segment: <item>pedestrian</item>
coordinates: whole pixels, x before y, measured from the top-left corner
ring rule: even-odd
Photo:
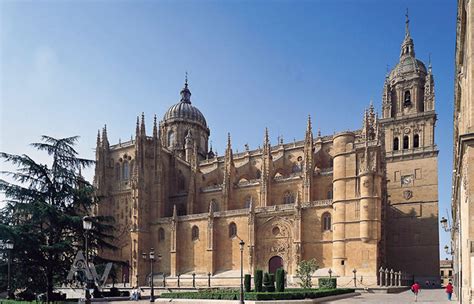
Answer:
[[[448,300],[451,301],[453,290],[453,286],[451,282],[449,282],[446,287],[445,290],[448,296]]]
[[[414,294],[415,296],[415,302],[417,302],[417,300],[418,294],[421,288],[417,281],[415,281],[415,283],[411,286],[411,290]]]

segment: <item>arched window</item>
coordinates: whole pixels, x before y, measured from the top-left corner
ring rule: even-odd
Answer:
[[[235,223],[233,222],[232,221],[229,225],[229,238],[233,238],[237,236],[237,227]]]
[[[409,147],[409,138],[406,134],[403,138],[403,149],[408,149]]]
[[[399,139],[397,136],[395,139],[394,137],[393,144],[393,150],[395,151],[399,150]]]
[[[289,192],[291,191],[286,191],[288,192],[285,192],[283,200],[284,205],[285,204],[293,204],[294,202],[294,197],[293,193]]]
[[[327,194],[327,198],[330,199],[334,198],[333,197],[333,193],[331,188],[330,190],[328,190]]]
[[[129,172],[130,176],[133,176],[134,165],[134,161],[131,161],[130,164]]]
[[[325,212],[322,216],[322,230],[325,231],[330,231],[331,229],[331,214],[329,212]]]
[[[178,172],[178,191],[182,191],[185,190],[185,179],[183,174],[180,169]]]
[[[128,180],[129,178],[129,164],[127,161],[123,163],[122,172],[122,176],[123,180]]]
[[[414,148],[418,148],[419,146],[419,134],[415,134],[414,137],[413,142],[413,146]]]
[[[193,226],[192,229],[192,241],[197,241],[199,238],[199,228],[197,226]]]
[[[119,181],[121,178],[121,171],[120,164],[118,163],[116,163],[115,168],[115,176],[117,181]]]
[[[411,95],[410,91],[406,90],[408,91],[405,91],[404,96],[404,106],[406,107],[411,105]]]
[[[219,210],[219,204],[217,200],[216,199],[212,199],[209,204],[209,209],[210,209],[214,212],[218,212]]]
[[[260,179],[261,177],[261,172],[262,171],[258,170],[256,172],[256,179]]]
[[[165,240],[165,232],[163,228],[159,228],[158,233],[158,241],[161,242]]]
[[[175,133],[173,131],[169,131],[168,134],[168,147],[170,148],[174,146],[175,137]]]
[[[249,194],[245,199],[245,208],[250,208],[250,204],[252,200],[252,198]]]
[[[292,173],[296,173],[301,172],[302,168],[301,169],[301,164],[299,163],[294,163],[292,169]]]

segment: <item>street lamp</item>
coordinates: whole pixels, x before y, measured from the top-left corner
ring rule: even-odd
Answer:
[[[7,250],[8,260],[8,265],[7,284],[7,298],[10,299],[11,297],[11,253],[10,253],[13,249],[14,248],[14,244],[11,240],[7,240],[4,244],[5,249]]]
[[[82,219],[85,238],[85,250],[86,270],[87,272],[85,277],[86,277],[85,289],[86,304],[90,304],[92,302],[90,301],[91,297],[89,287],[89,279],[88,277],[90,272],[89,268],[88,247],[88,231],[90,231],[91,230],[93,225],[91,217],[85,215]]]
[[[245,242],[241,239],[239,243],[240,247],[240,273],[240,303],[243,304],[244,302],[243,282],[243,253]]]
[[[446,246],[445,244],[444,249],[447,254],[453,255],[454,253],[454,251],[453,250],[449,250],[449,246],[447,244]]]
[[[356,276],[357,270],[354,268],[352,272],[353,272],[354,276],[354,287],[358,287],[357,286]]]
[[[154,292],[154,269],[155,255],[154,248],[151,248],[149,253],[147,257],[147,255],[146,253],[142,253],[142,256],[144,260],[149,260],[150,262],[150,272],[151,270],[150,279],[150,285],[151,289],[150,298],[150,302],[154,302],[155,301]],[[158,254],[158,260],[162,257],[160,256],[162,255]]]
[[[332,277],[332,270],[330,267],[328,271],[329,276],[330,280]]]

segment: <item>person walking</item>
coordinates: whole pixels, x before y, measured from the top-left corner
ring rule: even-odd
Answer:
[[[421,288],[417,281],[415,281],[415,283],[411,286],[411,290],[414,294],[415,296],[415,302],[417,302],[417,300],[418,294]]]
[[[449,282],[445,288],[445,290],[448,296],[448,300],[451,301],[453,290],[453,286],[451,282]]]

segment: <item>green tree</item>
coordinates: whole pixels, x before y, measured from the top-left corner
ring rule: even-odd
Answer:
[[[23,288],[25,293],[35,294],[45,291],[49,300],[52,295],[54,286],[65,282],[67,274],[77,250],[84,248],[84,231],[82,225],[82,217],[90,213],[99,200],[95,195],[95,188],[80,175],[81,169],[94,165],[94,161],[80,158],[74,147],[79,137],[71,137],[58,139],[42,135],[41,142],[31,144],[35,148],[48,154],[51,161],[47,164],[38,163],[27,155],[16,155],[0,152],[0,158],[16,167],[16,171],[1,171],[2,175],[6,176],[11,182],[0,178],[0,191],[4,193],[6,206],[0,210],[0,239],[9,239],[14,241],[15,247],[12,253],[14,278],[12,288]],[[99,247],[113,248],[111,242],[112,219],[108,217],[92,216],[93,230],[89,231],[89,247],[93,250]]]
[[[310,259],[312,260],[303,260],[298,263],[296,272],[298,277],[300,278],[301,282],[299,283],[302,288],[310,288],[312,287],[312,283],[311,278],[313,273],[319,268],[317,264],[315,259]]]

